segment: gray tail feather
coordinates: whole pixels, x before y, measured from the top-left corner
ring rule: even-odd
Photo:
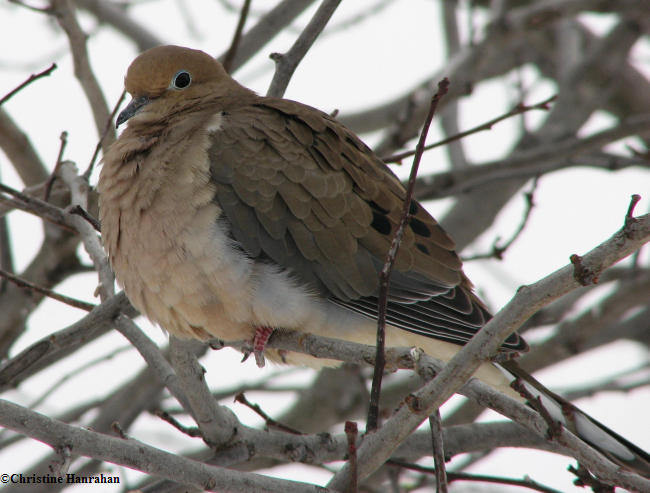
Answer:
[[[548,412],[553,419],[558,421],[580,438],[617,464],[650,479],[650,454],[585,413],[565,399],[546,388],[532,376],[527,373],[513,359],[499,364],[508,373],[520,379],[529,393],[535,398],[539,398],[541,404]]]

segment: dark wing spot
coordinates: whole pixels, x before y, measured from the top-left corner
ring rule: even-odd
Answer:
[[[417,214],[420,208],[419,209],[419,205],[416,201],[412,200],[410,204],[409,211],[410,214],[413,215]]]
[[[383,215],[373,210],[373,220],[371,225],[375,230],[384,235],[390,234],[392,228],[390,223],[388,219]]]
[[[409,225],[414,233],[423,237],[431,237],[431,232],[427,225],[418,219],[416,218],[411,218]]]
[[[424,253],[424,254],[429,255],[430,253],[427,247],[424,245],[420,243],[416,243],[415,245],[417,249]]]
[[[382,207],[375,202],[374,201],[370,201],[369,204],[373,211],[377,211],[383,214],[388,214],[389,212],[389,210]]]

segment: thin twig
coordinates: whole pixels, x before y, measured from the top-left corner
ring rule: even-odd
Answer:
[[[515,391],[519,392],[521,396],[525,398],[530,406],[537,411],[547,424],[548,425],[547,434],[547,438],[551,440],[560,435],[563,429],[561,423],[553,418],[542,402],[541,398],[538,396],[534,396],[528,389],[523,382],[521,378],[517,377],[511,384],[511,386]]]
[[[353,14],[349,17],[338,22],[330,26],[327,32],[323,36],[329,37],[339,32],[354,28],[364,22],[371,22],[370,18],[378,15],[392,4],[394,0],[377,0],[374,4],[366,7],[362,10]],[[292,30],[292,26],[289,26],[289,30]]]
[[[282,97],[295,70],[300,62],[328,22],[342,0],[323,0],[316,12],[296,41],[287,53],[283,54],[274,53],[270,56],[276,63],[276,70],[266,96],[275,97]]]
[[[15,197],[17,200],[12,199],[0,195],[0,203],[5,203],[9,206],[15,208],[28,212],[59,226],[68,231],[76,233],[76,229],[69,219],[69,218],[63,210],[39,199],[22,193],[4,184],[0,183],[0,190]]]
[[[43,200],[47,202],[49,199],[53,185],[60,167],[67,142],[68,132],[63,130],[60,135],[60,145],[57,157],[54,168],[48,179],[45,184],[45,188],[43,198]]]
[[[231,66],[231,71],[234,72],[255,55],[272,39],[282,31],[312,4],[315,0],[283,0],[267,13],[251,28],[242,37],[234,60]],[[217,58],[222,61],[225,55],[222,55]]]
[[[442,24],[445,41],[445,59],[451,59],[461,50],[462,44],[459,31],[459,19],[457,14],[458,2],[454,1],[441,2],[442,16]],[[459,133],[459,104],[458,100],[452,98],[445,109],[440,116],[440,124],[445,136],[450,136]],[[445,149],[449,158],[452,168],[457,169],[467,167],[469,164],[461,141],[451,142]]]
[[[624,230],[628,230],[629,226],[637,220],[634,218],[634,210],[637,204],[641,199],[641,195],[637,194],[633,194],[631,197],[627,212],[625,217],[624,224]]]
[[[540,484],[529,478],[521,479],[514,479],[496,476],[491,476],[458,472],[448,472],[448,482],[460,481],[483,482],[488,483],[520,486],[544,493],[562,493],[554,489]],[[395,459],[391,459],[386,463],[393,464],[411,470],[421,472],[428,474],[436,474],[435,469],[417,464],[405,462]]]
[[[11,272],[15,272],[15,268],[9,223],[6,216],[0,213],[0,269]],[[9,282],[5,279],[0,279],[0,296],[2,296],[6,291]]]
[[[229,48],[223,60],[222,64],[227,73],[231,73],[231,70],[234,59],[238,49],[245,23],[248,16],[251,0],[245,0],[241,10],[238,23]]]
[[[0,99],[0,106],[28,85],[40,78],[50,75],[57,67],[56,63],[52,63],[50,67],[36,74],[31,75],[23,82]]]
[[[128,439],[128,436],[121,425],[118,421],[114,421],[111,425],[110,428],[113,433],[117,435],[120,439],[124,439],[124,440]]]
[[[82,207],[79,204],[70,208],[68,212],[71,214],[78,215],[85,219],[97,232],[101,232],[101,226],[98,220],[94,217]]]
[[[33,343],[9,359],[4,359],[0,365],[0,390],[3,391],[10,387],[15,388],[28,378],[60,360],[69,357],[89,343],[113,329],[113,321],[120,312],[136,317],[137,313],[129,303],[124,293],[121,292],[110,300],[102,303],[75,323],[68,327],[50,334]]]
[[[41,395],[29,405],[29,409],[34,409],[39,406],[51,395],[55,392],[65,383],[74,378],[75,378],[88,369],[92,369],[98,364],[112,359],[122,353],[133,349],[132,345],[124,345],[113,350],[109,353],[98,357],[75,368],[65,374],[53,382],[48,382],[48,386],[45,392]]]
[[[432,440],[433,455],[435,467],[436,489],[437,493],[448,493],[448,482],[445,461],[444,445],[442,435],[442,427],[441,418],[439,410],[437,410],[429,416],[429,422]]]
[[[357,445],[356,443],[358,435],[358,428],[356,422],[346,420],[344,430],[347,438],[348,450],[348,460],[350,465],[351,479],[349,486],[346,491],[348,493],[357,493],[358,489],[358,480],[357,449]]]
[[[465,131],[459,133],[429,145],[425,146],[424,150],[429,150],[466,137],[470,135],[484,131],[491,130],[492,126],[502,121],[525,112],[537,109],[549,111],[549,104],[558,99],[556,94],[540,102],[532,105],[526,105],[522,103],[517,104],[513,109],[504,114]],[[385,163],[398,163],[402,160],[415,154],[416,150],[407,151],[382,158]]]
[[[171,425],[178,430],[187,435],[194,438],[201,438],[202,436],[200,429],[197,427],[190,427],[183,425],[171,415],[167,412],[159,409],[154,410],[154,414],[163,420]]]
[[[628,393],[636,389],[650,386],[650,377],[638,376],[634,381],[627,382],[632,374],[646,370],[650,370],[650,362],[646,362],[638,367],[634,368],[618,373],[603,381],[589,386],[580,386],[574,390],[569,389],[562,392],[563,397],[569,401],[575,401],[587,397],[592,397],[597,394],[603,392],[611,392]]]
[[[419,165],[424,150],[427,134],[440,99],[448,92],[449,80],[445,78],[438,83],[438,90],[432,98],[428,114],[425,120],[416,149],[401,214],[400,222],[392,239],[390,248],[388,252],[384,266],[379,276],[380,280],[380,286],[378,300],[378,321],[376,351],[376,356],[367,421],[366,432],[374,430],[378,428],[379,401],[381,386],[381,382],[385,364],[385,331],[388,291],[390,275],[399,247],[405,226],[410,216],[409,212]]]
[[[12,282],[18,286],[24,288],[29,289],[73,307],[84,310],[88,312],[95,308],[96,305],[57,293],[47,288],[42,287],[4,270],[0,269],[0,276]]]
[[[465,169],[451,170],[429,175],[418,180],[418,196],[421,200],[439,198],[462,193],[499,180],[536,176],[578,164],[611,170],[633,164],[627,159],[617,161],[599,150],[614,141],[650,131],[650,115],[642,114],[625,118],[616,126],[583,138],[574,135],[554,141],[552,145],[538,145],[529,149],[521,148],[506,158],[482,163]],[[636,158],[633,165],[648,166],[647,160]],[[595,152],[598,157],[593,163],[591,154]]]
[[[376,0],[373,5],[369,5],[362,10],[353,14],[349,17],[340,21],[329,27],[327,32],[321,36],[331,36],[341,31],[353,28],[357,25],[369,20],[371,16],[376,16],[392,4],[393,0]],[[225,9],[235,14],[240,11],[240,7],[233,2],[228,2],[225,0],[220,0],[220,2]],[[287,24],[284,32],[298,34],[302,31],[301,27],[294,26],[293,24]],[[264,13],[263,10],[251,10],[251,16],[259,16]]]
[[[272,418],[265,412],[261,408],[258,404],[254,404],[249,401],[248,400],[243,392],[238,392],[235,396],[233,401],[238,402],[244,405],[253,411],[265,420],[265,424],[270,428],[274,428],[293,434],[301,435],[301,432],[283,424],[278,422]]]
[[[474,255],[469,257],[463,258],[463,262],[491,258],[495,258],[499,260],[503,260],[505,252],[510,248],[519,237],[527,224],[535,204],[534,201],[534,196],[538,183],[538,177],[535,177],[532,184],[530,191],[524,193],[524,197],[526,202],[526,207],[521,221],[518,227],[509,240],[499,247],[500,237],[496,238],[493,244],[490,252]]]
[[[121,94],[111,113],[111,114],[107,121],[103,132],[100,138],[97,143],[89,164],[87,168],[81,176],[87,181],[89,181],[91,175],[97,158],[103,142],[105,138],[108,133],[113,127],[112,123],[114,120],[116,114],[126,96],[126,89],[124,89]]]

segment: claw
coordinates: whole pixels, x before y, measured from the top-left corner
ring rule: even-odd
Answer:
[[[263,368],[265,365],[265,359],[263,353],[263,352],[258,351],[254,351],[254,355],[256,364],[259,368]]]
[[[257,366],[261,368],[265,366],[265,361],[264,357],[263,352],[268,341],[274,329],[269,327],[257,327],[255,333],[253,340],[253,352]]]

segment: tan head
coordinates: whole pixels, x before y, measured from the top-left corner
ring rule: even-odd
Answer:
[[[131,63],[125,78],[125,88],[133,98],[129,105],[118,116],[117,122],[118,126],[137,114],[146,112],[151,117],[165,117],[165,112],[169,112],[190,101],[210,97],[220,98],[232,91],[247,91],[230,77],[219,62],[204,52],[177,46],[167,45],[152,48],[142,53]]]

